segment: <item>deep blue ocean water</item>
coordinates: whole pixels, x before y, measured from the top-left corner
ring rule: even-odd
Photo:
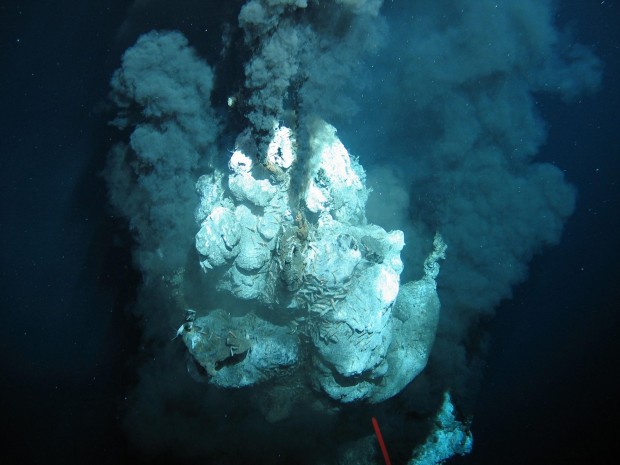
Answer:
[[[106,99],[109,80],[123,52],[141,32],[175,22],[190,36],[199,33],[179,8],[178,17],[163,18],[156,9],[127,34],[118,34],[132,2],[80,2],[68,0],[42,5],[12,1],[0,5],[0,173],[2,289],[0,295],[0,412],[2,423],[1,463],[173,463],[169,461],[150,462],[129,444],[122,424],[127,392],[136,377],[135,356],[141,352],[139,323],[130,311],[141,278],[131,263],[132,240],[122,219],[114,217],[107,206],[105,183],[99,173],[117,133],[107,125],[110,113]],[[561,2],[558,20],[568,22],[578,40],[592,49],[604,64],[602,89],[569,105],[541,95],[539,109],[548,126],[548,138],[538,158],[558,165],[578,190],[577,209],[567,222],[560,245],[546,249],[531,262],[528,280],[514,289],[513,298],[501,304],[494,319],[486,323],[490,332],[490,346],[473,419],[474,447],[472,454],[449,463],[493,464],[530,463],[593,463],[614,450],[620,427],[620,375],[617,368],[620,354],[620,284],[618,279],[620,210],[620,114],[620,92],[617,83],[620,72],[620,2]],[[407,449],[407,443],[392,448]]]

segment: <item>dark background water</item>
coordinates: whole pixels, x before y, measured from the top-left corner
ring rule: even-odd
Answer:
[[[130,363],[140,344],[137,324],[128,312],[139,278],[130,263],[130,241],[120,220],[112,217],[105,206],[105,186],[99,175],[112,140],[103,110],[109,79],[128,43],[115,37],[131,2],[64,2],[3,2],[0,10],[0,194],[1,211],[0,410],[2,463],[138,463],[139,459],[127,444],[121,425],[124,396],[135,375]],[[563,2],[559,20],[570,21],[580,42],[592,47],[605,64],[603,87],[599,93],[569,107],[541,97],[541,111],[549,126],[549,138],[540,156],[559,165],[579,190],[577,209],[565,227],[562,243],[532,261],[529,280],[515,290],[513,299],[503,304],[490,326],[492,343],[473,427],[475,438],[474,453],[454,463],[592,463],[613,449],[620,430],[619,318],[620,296],[618,275],[620,210],[619,168],[620,44],[618,2],[573,2]]]

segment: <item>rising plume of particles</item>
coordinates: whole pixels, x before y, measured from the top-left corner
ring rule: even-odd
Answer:
[[[383,408],[382,427],[402,423],[402,408],[418,413],[410,430],[397,436],[411,452],[410,464],[434,463],[471,450],[473,440],[467,419],[456,414],[469,411],[485,349],[471,342],[481,317],[492,314],[499,301],[510,297],[512,287],[526,278],[528,262],[543,246],[559,242],[564,222],[574,209],[575,189],[556,166],[535,160],[546,133],[544,123],[535,108],[533,92],[553,92],[567,101],[598,88],[602,67],[592,52],[577,44],[565,47],[568,36],[554,26],[552,1],[490,2],[343,0],[253,0],[194,6],[194,18],[205,18],[204,30],[219,31],[214,43],[189,42],[187,31],[166,29],[144,32],[126,52],[111,81],[111,97],[118,110],[114,122],[123,138],[110,152],[106,172],[111,205],[124,216],[136,240],[134,259],[144,278],[134,310],[142,322],[145,356],[124,417],[132,444],[146,456],[219,459],[225,463],[262,463],[275,452],[294,463],[363,463],[380,454],[372,429],[359,427],[358,413]],[[134,14],[164,7],[160,1],[136,3]],[[434,418],[432,432],[423,427]]]

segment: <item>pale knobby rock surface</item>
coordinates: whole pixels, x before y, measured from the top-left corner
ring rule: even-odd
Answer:
[[[318,119],[308,126],[310,157],[307,161],[306,179],[300,192],[291,187],[290,174],[296,161],[294,133],[288,128],[276,126],[264,162],[260,164],[238,149],[232,153],[226,174],[218,172],[202,177],[197,186],[202,199],[197,213],[200,229],[196,236],[196,247],[201,256],[202,267],[208,273],[217,268],[217,289],[241,300],[251,301],[265,308],[279,325],[274,325],[253,314],[243,318],[227,318],[226,324],[209,322],[209,318],[225,319],[218,310],[198,319],[182,336],[194,359],[208,372],[210,382],[227,387],[238,387],[258,383],[299,363],[296,352],[303,347],[312,355],[307,358],[314,388],[343,403],[359,400],[378,402],[397,394],[425,367],[435,337],[439,308],[435,279],[445,247],[439,237],[427,262],[428,268],[423,279],[400,287],[400,275],[403,269],[400,253],[404,245],[403,231],[386,232],[381,226],[366,223],[365,207],[368,196],[363,168],[348,152],[336,134],[336,128]],[[227,333],[214,340],[213,325]]]

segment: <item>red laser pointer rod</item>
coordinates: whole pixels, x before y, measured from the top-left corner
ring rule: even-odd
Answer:
[[[383,456],[386,465],[391,465],[391,463],[381,432],[377,421],[375,417],[372,417],[372,421],[373,427],[379,443]]]

